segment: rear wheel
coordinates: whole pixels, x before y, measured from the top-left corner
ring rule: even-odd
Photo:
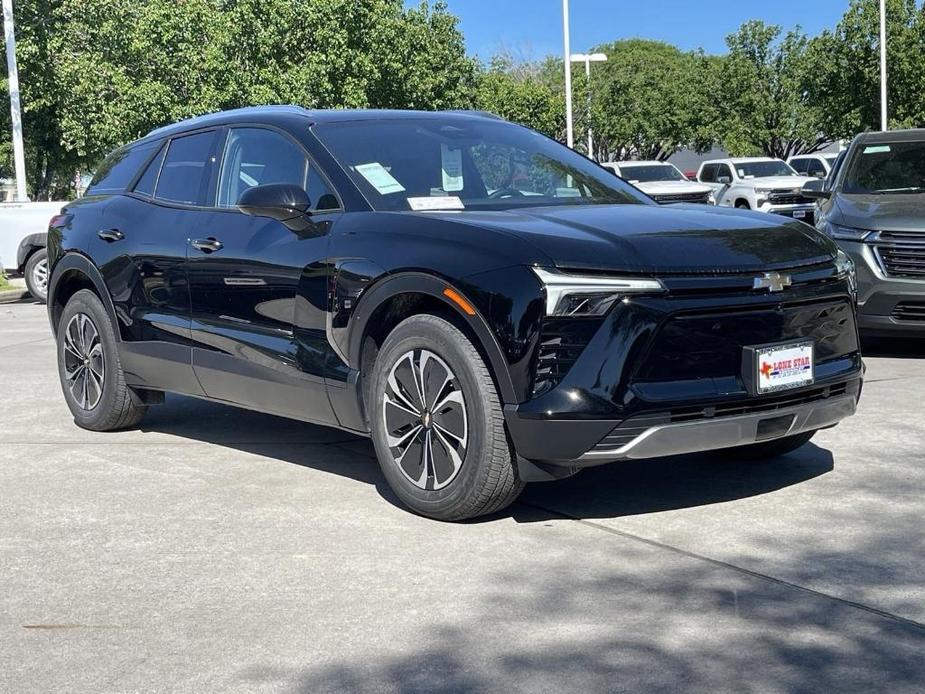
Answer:
[[[772,440],[732,448],[724,449],[725,453],[731,457],[735,457],[752,460],[770,459],[787,454],[796,450],[810,441],[817,431],[810,431],[794,435]]]
[[[505,432],[503,414],[496,388],[484,362],[470,341],[452,324],[433,315],[411,317],[398,325],[386,339],[376,361],[368,406],[373,440],[381,468],[389,484],[402,501],[418,514],[441,520],[461,520],[495,512],[512,503],[523,489],[509,441]]]
[[[108,431],[122,429],[135,425],[145,414],[147,407],[135,403],[125,381],[117,350],[113,327],[99,298],[90,290],[82,290],[75,293],[68,302],[62,314],[57,333],[57,344],[59,376],[66,401],[79,427],[96,431]]]
[[[34,299],[42,303],[46,302],[47,298],[48,272],[48,265],[47,250],[43,248],[34,252],[29,258],[24,268],[24,272],[27,288]]]

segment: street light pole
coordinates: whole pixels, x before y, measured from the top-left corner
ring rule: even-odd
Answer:
[[[591,124],[592,113],[591,78],[590,66],[592,62],[603,62],[607,60],[606,54],[602,53],[596,53],[592,54],[574,54],[570,56],[570,62],[584,62],[587,82],[587,97],[586,101],[588,124],[588,143],[587,156],[593,159],[593,142]]]
[[[569,14],[569,9],[568,0],[563,0],[563,24],[564,46],[565,82],[566,125],[568,147],[572,148],[574,144],[573,129],[571,76],[570,47]]]
[[[18,75],[15,48],[15,38],[12,0],[3,0],[3,7],[4,29],[9,79],[9,86],[15,171],[17,186],[17,193],[16,200],[22,202],[28,201],[26,183],[25,166]]]
[[[881,131],[888,131],[888,107],[887,84],[887,59],[886,36],[886,4],[885,0],[880,0],[880,53],[881,91]]]

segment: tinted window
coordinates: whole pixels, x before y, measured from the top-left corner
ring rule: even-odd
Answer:
[[[329,123],[315,126],[315,131],[376,210],[475,209],[505,209],[542,205],[609,204],[620,203],[651,204],[643,195],[579,154],[529,129],[499,121],[447,116],[443,118],[425,118]]]
[[[705,182],[715,182],[715,177],[717,165],[713,164],[708,164],[703,166],[700,177],[700,181]]]
[[[879,194],[892,193],[918,193],[925,192],[925,141],[909,141],[893,143],[881,142],[860,145],[850,161],[841,188],[846,193],[862,194],[867,193]]]
[[[158,143],[148,143],[144,145],[122,148],[109,155],[98,168],[87,190],[87,194],[107,193],[124,191],[135,177],[142,165],[152,153]]]
[[[806,173],[809,165],[809,161],[805,159],[795,159],[790,162],[791,167],[797,172],[802,174]]]
[[[833,186],[847,154],[848,150],[844,150],[839,153],[835,159],[830,172],[826,179],[825,190],[831,190]]]
[[[208,191],[214,160],[212,153],[215,131],[176,138],[170,142],[166,157],[157,182],[156,197],[167,201],[198,205],[207,205]]]
[[[140,178],[134,188],[134,192],[150,197],[154,195],[155,184],[163,161],[166,148],[162,147],[160,151],[148,165]]]
[[[721,177],[726,177],[730,179],[730,181],[734,179],[731,170],[729,166],[724,164],[720,164],[722,165],[718,165],[716,175],[717,180]]]
[[[234,207],[242,193],[252,187],[260,185],[286,183],[306,188],[308,167],[308,160],[299,148],[285,136],[273,131],[255,128],[231,129],[227,139],[218,190],[218,207]]]
[[[743,178],[758,178],[776,176],[793,176],[795,173],[791,167],[783,161],[777,160],[740,162],[735,165],[740,177]]]
[[[319,211],[339,209],[340,203],[330,187],[324,179],[319,174],[313,165],[309,169],[307,190],[312,208]]]
[[[688,180],[672,165],[625,165],[621,167],[623,178],[633,182],[652,182],[683,181]]]
[[[825,167],[820,159],[812,158],[814,159],[809,160],[805,172],[808,176],[825,177],[826,173]]]

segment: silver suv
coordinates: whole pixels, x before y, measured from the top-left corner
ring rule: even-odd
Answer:
[[[857,268],[860,329],[864,334],[872,336],[903,335],[925,338],[925,129],[860,134],[840,156],[827,179],[811,181],[804,186],[803,195],[818,198],[817,228],[832,237],[853,259]]]

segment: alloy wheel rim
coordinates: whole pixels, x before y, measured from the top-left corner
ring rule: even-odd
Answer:
[[[32,271],[33,284],[43,293],[47,292],[48,274],[48,262],[46,258],[36,263]]]
[[[73,399],[81,409],[88,411],[93,410],[99,403],[102,397],[105,378],[105,366],[103,348],[99,333],[92,319],[84,313],[77,313],[69,321],[64,332],[64,365],[66,385]]]
[[[390,453],[397,468],[415,486],[424,490],[437,490],[447,486],[456,478],[464,462],[468,443],[468,424],[465,399],[459,381],[446,362],[429,350],[418,349],[407,352],[396,361],[388,375],[382,406],[382,413]]]

